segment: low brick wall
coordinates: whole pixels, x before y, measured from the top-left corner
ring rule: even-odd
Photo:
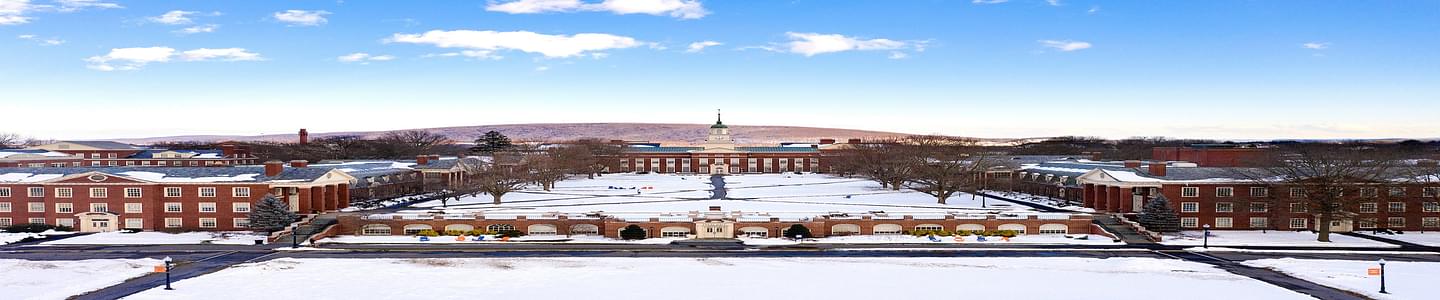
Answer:
[[[848,234],[843,229],[857,229],[853,234],[867,235],[875,233],[877,226],[893,228],[898,227],[900,232],[910,232],[921,226],[937,226],[945,230],[995,230],[1024,228],[1025,234],[1039,234],[1043,226],[1050,228],[1064,227],[1067,234],[1098,234],[1114,238],[1092,224],[1092,216],[1085,214],[1058,215],[1065,218],[1055,218],[1053,214],[1046,218],[1036,215],[1006,216],[991,214],[961,217],[950,215],[935,219],[917,218],[908,215],[891,218],[870,216],[852,218],[840,217],[824,217],[810,218],[798,221],[783,221],[778,218],[772,218],[767,221],[755,220],[734,221],[735,234],[740,236],[745,229],[764,228],[768,237],[780,237],[783,231],[797,224],[805,226],[817,237]],[[371,218],[355,215],[347,215],[338,217],[338,226],[333,227],[335,234],[350,235],[361,235],[364,227],[368,225],[383,226],[389,229],[392,235],[403,235],[405,226],[424,225],[436,231],[442,231],[451,226],[490,230],[492,225],[499,226],[509,225],[512,229],[530,233],[530,225],[551,225],[559,235],[571,235],[578,225],[594,226],[605,237],[618,238],[620,230],[633,224],[645,229],[648,237],[660,237],[664,227],[685,227],[692,233],[698,231],[695,221],[662,220],[657,218],[641,221],[607,217],[597,218],[572,218],[565,216],[538,218],[519,216],[512,218],[494,219],[478,216],[471,218],[460,218],[441,216],[391,216],[387,218]]]

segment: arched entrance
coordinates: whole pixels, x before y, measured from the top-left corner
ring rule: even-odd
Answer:
[[[87,212],[75,215],[80,220],[79,229],[82,232],[108,232],[118,230],[118,215],[106,212]]]
[[[724,163],[716,163],[711,165],[709,174],[716,175],[729,175],[729,169],[728,164]]]

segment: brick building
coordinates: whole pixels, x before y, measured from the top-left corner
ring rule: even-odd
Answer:
[[[211,167],[259,164],[259,159],[249,152],[247,147],[230,143],[221,143],[220,149],[198,150],[179,150],[159,149],[108,141],[63,141],[55,143],[35,146],[26,149],[37,151],[41,150],[67,154],[80,159],[80,165],[75,165],[72,161],[67,167],[89,166],[94,167],[134,166]],[[26,167],[38,167],[27,163]],[[53,167],[53,164],[45,167]]]
[[[829,165],[823,158],[824,153],[838,147],[833,139],[825,139],[816,144],[783,143],[777,146],[759,147],[737,146],[731,137],[730,129],[719,118],[717,113],[717,120],[709,129],[709,133],[705,142],[697,146],[680,147],[646,143],[630,143],[619,161],[618,172],[684,173],[691,174],[727,174],[805,172],[823,172]]]
[[[1240,167],[1251,166],[1259,160],[1263,158],[1270,149],[1258,145],[1244,144],[1196,144],[1185,147],[1156,147],[1152,149],[1152,160],[1159,161],[1182,161],[1195,163],[1198,167]]]
[[[83,163],[83,158],[77,156],[59,152],[35,149],[0,149],[0,168],[7,167],[80,167]]]

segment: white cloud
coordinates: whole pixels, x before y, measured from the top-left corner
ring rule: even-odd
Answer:
[[[1305,43],[1301,45],[1303,48],[1317,50],[1321,50],[1329,48],[1330,43],[1324,42],[1308,42],[1310,43]]]
[[[190,11],[173,10],[165,13],[159,16],[151,17],[147,18],[149,21],[162,24],[173,25],[189,24],[193,22],[193,20],[187,16],[196,14],[198,12]]]
[[[31,18],[24,15],[37,7],[29,3],[29,0],[0,0],[0,25],[15,25],[28,23]]]
[[[1056,49],[1060,51],[1067,52],[1091,48],[1093,45],[1087,42],[1066,40],[1062,41],[1056,40],[1040,40],[1041,45],[1045,47]]]
[[[1051,6],[1060,6],[1062,5],[1060,0],[1046,0],[1047,4]]]
[[[29,39],[34,39],[37,37],[34,35],[27,34],[25,35],[19,35],[16,37],[20,39],[24,39],[31,40]]]
[[[104,2],[96,0],[56,0],[54,5],[46,4],[42,5],[32,4],[30,0],[0,0],[0,25],[15,25],[28,23],[35,18],[26,15],[32,12],[37,11],[55,12],[68,13],[92,8],[99,9],[105,9],[124,8],[121,5],[110,2]]]
[[[604,0],[597,3],[578,0],[512,0],[514,1],[492,2],[486,6],[486,10],[514,14],[528,14],[556,12],[602,11],[617,14],[633,14],[666,15],[681,19],[699,19],[709,14],[700,1],[696,0]]]
[[[287,10],[285,11],[273,13],[274,20],[299,26],[316,26],[324,24],[329,21],[324,16],[331,14],[330,12],[321,10],[317,11],[297,10]]]
[[[548,71],[551,68],[548,66],[539,66],[535,68],[535,71],[540,72]]]
[[[174,33],[183,34],[211,33],[218,29],[219,25],[215,24],[206,24],[202,25],[189,27],[174,31],[176,32]]]
[[[59,4],[57,10],[61,12],[72,12],[90,8],[104,9],[108,9],[125,8],[117,3],[106,2],[95,0],[57,0],[56,3]]]
[[[622,49],[640,46],[644,43],[629,37],[598,33],[583,33],[572,35],[550,35],[524,31],[499,32],[495,31],[455,30],[450,31],[434,30],[419,34],[395,34],[385,41],[391,43],[427,44],[442,48],[460,48],[477,51],[469,57],[487,57],[497,50],[515,50],[531,53],[539,53],[546,57],[557,58],[580,56],[611,49]]]
[[[912,46],[906,42],[887,39],[863,39],[836,34],[803,33],[787,32],[787,37],[792,40],[785,44],[784,50],[791,53],[801,54],[807,56],[813,56],[819,54],[848,51],[891,50],[903,49]]]
[[[89,68],[104,71],[129,70],[137,70],[148,64],[169,62],[177,59],[183,61],[253,61],[262,59],[259,55],[241,48],[223,48],[217,49],[203,48],[179,52],[174,48],[157,46],[156,47],[113,48],[107,55],[90,57],[85,60],[90,63]]]
[[[22,35],[19,35],[15,38],[26,40],[38,42],[38,45],[45,46],[51,46],[60,45],[65,43],[65,41],[57,38],[48,38],[42,39],[35,35],[31,34],[26,34]]]
[[[996,4],[1008,2],[1010,0],[973,0],[972,3],[977,4]]]
[[[686,52],[693,53],[701,52],[705,48],[709,47],[722,45],[723,43],[718,42],[714,41],[710,41],[706,40],[708,41],[695,42],[688,45]]]
[[[1097,13],[1100,11],[1100,7],[1098,5],[1096,6],[1092,6],[1088,11],[1087,9],[1087,14],[1092,14],[1092,15]]]
[[[908,57],[908,54],[903,52],[896,51],[892,51],[888,57],[890,59],[903,59]]]
[[[362,64],[367,64],[372,61],[389,61],[395,59],[395,57],[390,55],[374,55],[360,52],[350,54],[337,57],[337,60],[341,62],[352,63],[358,62]]]

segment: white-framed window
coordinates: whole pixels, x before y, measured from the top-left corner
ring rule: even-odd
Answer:
[[[1290,198],[1306,198],[1306,190],[1302,188],[1290,188],[1289,190]]]
[[[29,187],[27,193],[29,197],[44,197],[45,193],[45,189],[42,187]]]
[[[249,187],[236,187],[232,188],[232,196],[235,197],[249,197],[251,196],[250,189]]]
[[[45,218],[41,218],[31,217],[33,218],[28,218],[27,222],[30,224],[47,224]]]
[[[199,220],[199,224],[201,228],[214,228],[218,227],[218,223],[216,219],[214,218],[200,218]]]
[[[1268,212],[1268,203],[1262,202],[1251,202],[1249,205],[1249,211],[1253,213],[1259,213]]]
[[[1389,189],[1389,193],[1388,193],[1390,197],[1405,197],[1407,193],[1406,188],[1404,187],[1392,187],[1390,188]]]
[[[100,166],[103,164],[99,161],[93,161],[89,163],[91,164],[89,165],[94,166]]]
[[[89,190],[91,199],[92,198],[107,198],[108,196],[108,189],[106,188],[90,188]]]
[[[12,212],[13,208],[11,203],[9,202],[0,202],[0,212]]]
[[[115,153],[108,153],[108,158],[113,158],[111,159],[117,158],[117,154]]]
[[[166,229],[167,228],[178,228],[183,226],[183,222],[182,218],[165,218],[164,220]]]
[[[11,218],[7,217],[0,217],[0,227],[5,227],[14,226],[13,221]]]
[[[1440,197],[1440,187],[1424,187],[1422,190],[1422,196],[1428,198],[1433,198]]]
[[[199,190],[199,197],[216,197],[216,188],[214,187],[200,187]]]
[[[1308,219],[1304,218],[1291,218],[1289,221],[1289,227],[1292,229],[1303,229],[1308,228]]]
[[[1182,227],[1189,228],[1194,228],[1199,227],[1198,220],[1198,218],[1194,217],[1183,217],[1180,221]]]
[[[56,203],[55,206],[55,212],[58,213],[73,213],[73,204],[71,203]]]
[[[90,212],[109,212],[108,205],[108,203],[91,203],[90,206]]]
[[[143,228],[143,219],[139,218],[124,218],[124,229],[139,229]]]
[[[233,218],[232,220],[234,228],[248,228],[250,225],[249,219],[247,218]]]
[[[124,203],[124,213],[143,213],[143,203]]]
[[[1406,226],[1406,218],[1402,217],[1389,217],[1387,220],[1387,226],[1390,228],[1402,228]]]
[[[1217,202],[1216,204],[1215,211],[1218,212],[1233,212],[1234,210],[1234,206],[1232,202]]]
[[[1363,187],[1359,189],[1359,193],[1360,197],[1365,198],[1371,198],[1378,197],[1378,189],[1374,187]]]
[[[1423,205],[1423,209],[1422,207],[1423,212],[1429,213],[1440,212],[1440,202],[1424,202]]]
[[[29,203],[28,204],[28,212],[35,213],[45,212],[45,204],[42,202],[31,202]]]
[[[1308,211],[1308,207],[1306,203],[1300,202],[1292,202],[1294,203],[1290,203],[1290,212],[1295,213],[1304,213]]]
[[[12,192],[10,187],[0,187],[0,197],[12,197]]]
[[[123,192],[125,198],[142,198],[142,188],[131,187],[129,188],[124,188]]]
[[[1234,195],[1234,191],[1233,187],[1217,187],[1216,190],[1216,197],[1233,197]]]
[[[182,189],[179,187],[165,187],[164,190],[164,196],[167,197],[181,197],[182,195]]]
[[[1440,227],[1440,217],[1423,217],[1422,220],[1422,226],[1428,228],[1433,228]]]
[[[1190,213],[1199,212],[1199,202],[1181,202],[1181,212]]]
[[[1233,227],[1233,219],[1230,217],[1215,217],[1216,228],[1229,228]]]
[[[380,224],[369,224],[362,227],[361,235],[371,236],[372,235],[391,235],[391,229],[388,225]]]
[[[250,203],[246,202],[237,202],[232,204],[232,212],[239,213],[248,213],[251,211],[251,207]]]
[[[1197,187],[1182,187],[1181,190],[1181,197],[1191,198],[1192,197],[1198,197],[1199,195],[1199,188]]]
[[[1264,217],[1249,217],[1249,227],[1254,228],[1265,228],[1269,227],[1268,218]]]
[[[1377,218],[1357,218],[1357,224],[1358,228],[1371,229],[1376,228],[1378,223]]]
[[[1361,213],[1374,213],[1378,212],[1378,204],[1373,202],[1365,202],[1359,204],[1358,211]]]
[[[217,211],[216,203],[212,202],[200,202],[199,205],[199,212],[204,213],[212,213]]]
[[[54,188],[54,194],[56,198],[73,198],[73,188]]]
[[[1406,203],[1404,202],[1389,202],[1388,205],[1388,212],[1397,212],[1402,213],[1406,211]]]
[[[56,219],[56,226],[74,227],[74,219],[72,218],[60,218]]]
[[[178,202],[168,202],[164,203],[165,212],[170,213],[175,213],[182,212],[182,204]]]

